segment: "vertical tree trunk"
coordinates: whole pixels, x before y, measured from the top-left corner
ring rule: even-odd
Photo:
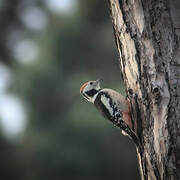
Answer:
[[[180,76],[180,58],[179,37],[180,33],[177,31],[180,27],[180,12],[178,12],[178,0],[175,0],[169,4],[168,0],[109,0],[109,6],[111,14],[116,42],[120,58],[119,59],[121,69],[126,87],[127,93],[132,105],[132,110],[133,120],[136,126],[136,132],[142,144],[142,154],[140,154],[140,162],[142,179],[149,180],[149,179],[178,180],[180,179]]]

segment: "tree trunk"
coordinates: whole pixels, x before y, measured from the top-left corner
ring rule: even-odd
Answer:
[[[147,179],[178,180],[180,179],[180,76],[180,50],[179,46],[180,28],[180,4],[179,0],[174,0],[171,3],[166,0],[109,0],[109,6],[111,14],[116,42],[120,58],[119,59],[121,69],[123,78],[126,88],[128,97],[130,100],[132,107],[132,119],[135,126],[135,130],[140,140],[142,147],[142,152],[139,156],[139,161],[141,174],[141,178],[147,180]]]

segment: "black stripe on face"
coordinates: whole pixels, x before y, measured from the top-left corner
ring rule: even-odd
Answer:
[[[89,100],[89,97],[84,93],[82,93],[85,98]]]
[[[84,93],[90,97],[92,97],[100,90],[91,89],[93,90],[90,90]]]

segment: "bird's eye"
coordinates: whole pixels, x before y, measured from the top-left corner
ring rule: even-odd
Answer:
[[[90,85],[93,85],[93,82],[90,82]]]

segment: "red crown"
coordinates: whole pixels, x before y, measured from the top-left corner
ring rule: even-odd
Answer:
[[[83,84],[80,89],[80,92],[84,91],[83,90],[86,86],[88,82],[87,82]]]

